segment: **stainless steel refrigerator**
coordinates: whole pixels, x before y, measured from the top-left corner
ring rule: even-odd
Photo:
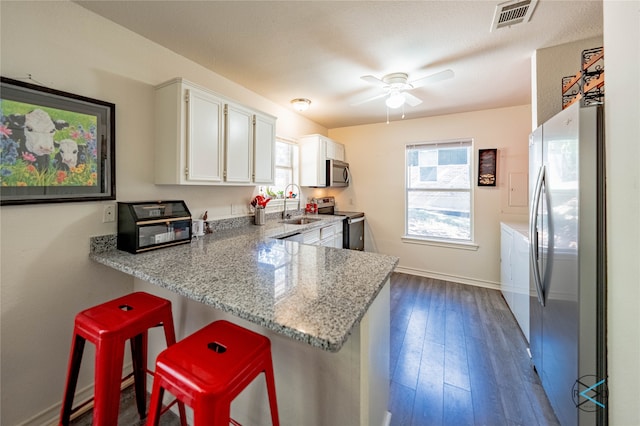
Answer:
[[[603,111],[601,106],[582,107],[576,103],[547,121],[530,135],[529,152],[530,232],[530,349],[533,363],[557,417],[563,426],[607,424],[606,389],[606,294],[604,152]]]

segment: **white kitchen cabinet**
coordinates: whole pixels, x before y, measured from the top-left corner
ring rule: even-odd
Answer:
[[[251,183],[252,179],[253,133],[253,113],[249,110],[238,105],[232,104],[226,104],[225,109],[225,181],[233,183]]]
[[[344,161],[345,156],[345,152],[344,145],[334,141],[330,139],[326,139],[326,155],[327,159],[333,159],[341,161]]]
[[[502,222],[501,227],[501,291],[528,342],[529,339],[529,252],[528,225],[524,223],[508,223]]]
[[[156,86],[156,152],[155,184],[207,185],[241,185],[272,184],[275,176],[275,126],[276,118],[240,105],[209,90],[180,78]]]
[[[225,168],[224,177],[225,182],[232,184],[273,184],[275,177],[275,117],[260,113],[236,104],[230,103],[226,105],[225,122],[226,135],[225,140]]]
[[[327,225],[322,227],[309,230],[291,236],[283,239],[300,242],[299,243],[311,245],[317,245],[329,247],[342,248],[343,244],[343,235],[342,222]]]
[[[302,240],[303,244],[313,245],[317,245],[320,241],[320,229],[311,229],[313,230],[306,231],[302,233]]]
[[[253,163],[254,167],[253,174],[253,182],[257,184],[273,184],[275,180],[275,131],[276,121],[275,117],[270,116],[263,114],[254,114],[254,146]]]
[[[342,248],[343,244],[343,236],[342,221],[322,228],[320,230],[320,240],[319,245],[329,247]]]
[[[344,161],[345,157],[345,150],[343,145],[324,136],[315,134],[302,137],[298,142],[299,146],[300,170],[300,186],[326,187],[326,160],[333,159]]]
[[[183,184],[202,185],[220,183],[223,178],[223,117],[224,101],[186,82],[174,80],[157,87],[155,111],[156,119],[155,174],[155,184]]]

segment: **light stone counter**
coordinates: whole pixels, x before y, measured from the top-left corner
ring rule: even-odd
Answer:
[[[265,226],[250,225],[238,228],[214,232],[188,244],[137,254],[132,254],[114,249],[114,239],[99,237],[92,239],[91,259],[192,300],[205,304],[298,341],[332,352],[340,350],[354,328],[361,320],[398,263],[397,258],[379,254],[301,244],[274,238],[324,226],[333,222],[342,221],[341,217],[320,215],[321,221],[306,225],[289,225],[269,220]]]
[[[388,411],[390,371],[390,275],[398,262],[397,257],[283,241],[273,237],[319,228],[343,219],[335,216],[318,216],[324,220],[307,225],[285,225],[275,220],[268,220],[265,226],[216,222],[213,233],[187,244],[134,255],[115,249],[116,236],[94,237],[91,242],[91,259],[135,277],[133,290],[149,292],[171,300],[177,338],[181,339],[212,321],[226,319],[270,338],[280,419],[282,426],[323,426],[327,425],[376,426],[389,425],[391,415]],[[232,402],[231,417],[242,424],[270,425],[269,407],[263,377],[255,380]],[[150,363],[165,346],[161,334],[149,333],[149,357]]]

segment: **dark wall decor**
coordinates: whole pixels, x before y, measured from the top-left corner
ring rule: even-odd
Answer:
[[[595,104],[602,104],[604,101],[604,53],[603,46],[582,51],[581,58],[581,69],[573,76],[562,77],[562,109],[565,109],[575,102],[580,101],[583,107]]]
[[[478,176],[478,186],[496,186],[496,169],[497,149],[479,149]]]
[[[110,103],[7,78],[1,76],[0,107],[0,205],[36,203],[115,200],[115,105]]]

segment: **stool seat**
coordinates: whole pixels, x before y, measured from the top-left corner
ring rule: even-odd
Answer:
[[[117,425],[125,342],[130,340],[137,407],[141,419],[146,418],[146,405],[147,341],[148,329],[163,325],[167,347],[176,342],[170,301],[144,292],[136,292],[104,303],[82,311],[76,315],[67,378],[60,419],[60,424],[65,425],[69,424],[73,403],[85,342],[88,341],[96,345],[93,425]],[[181,420],[185,424],[184,407],[181,404]]]
[[[265,337],[227,321],[216,321],[189,336],[163,351],[157,357],[151,401],[149,411],[148,425],[158,425],[160,406],[164,390],[169,391],[180,401],[192,407],[194,414],[194,426],[209,425],[228,425],[230,421],[230,406],[234,398],[261,373],[265,373],[266,382],[273,425],[279,425],[270,343],[269,339]]]

